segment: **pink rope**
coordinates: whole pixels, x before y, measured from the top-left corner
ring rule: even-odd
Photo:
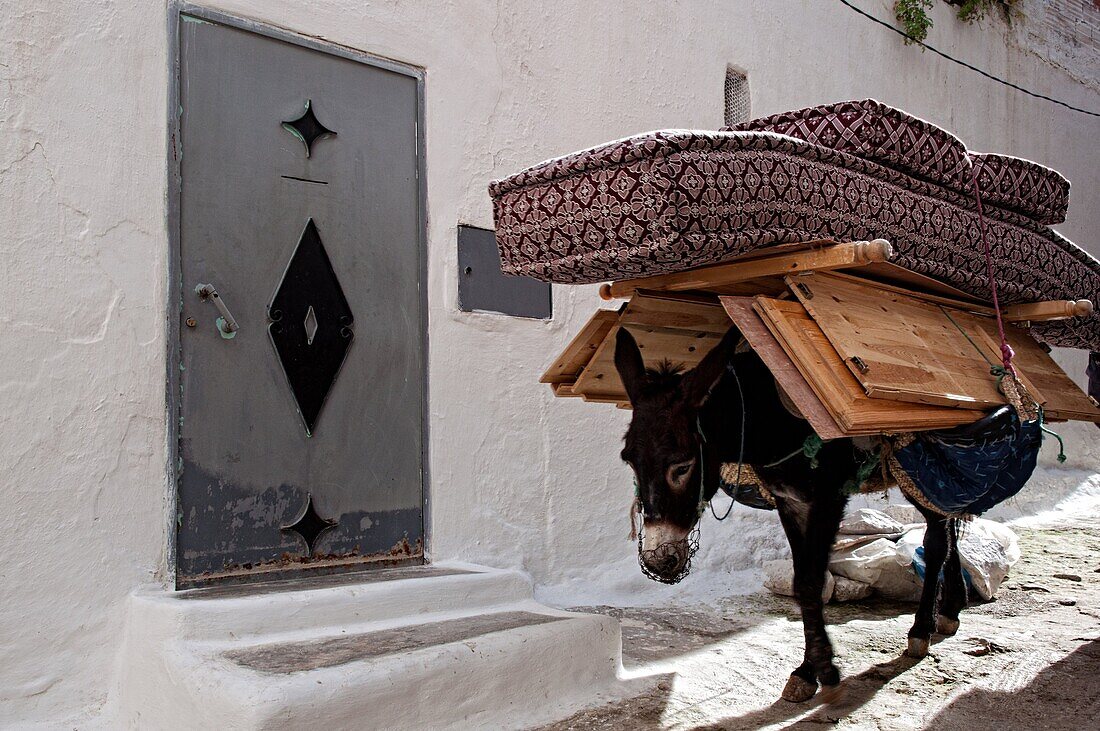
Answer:
[[[1012,362],[1015,355],[1013,350],[1007,341],[994,273],[991,251],[987,236],[983,209],[976,171],[972,161],[970,167],[972,185],[977,206],[978,218],[988,277],[996,318],[999,333],[1002,362],[1006,371],[1014,377],[1017,375]]]

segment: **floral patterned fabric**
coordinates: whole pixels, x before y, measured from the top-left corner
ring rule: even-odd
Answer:
[[[1054,170],[1023,159],[989,153],[971,153],[983,201],[1016,211],[1041,223],[1053,225],[1065,221],[1069,202],[1070,182]]]
[[[503,271],[559,283],[586,283],[672,272],[715,263],[770,245],[823,238],[846,240],[888,239],[895,247],[895,264],[948,283],[974,295],[989,297],[975,201],[969,196],[851,154],[771,133],[669,131],[648,133],[543,163],[490,186]],[[1000,292],[1005,302],[1087,298],[1100,301],[1100,262],[1047,227],[1012,210],[987,205],[986,218]],[[1039,325],[1032,331],[1052,344],[1100,350],[1100,315]]]
[[[994,154],[969,152],[957,137],[937,126],[872,99],[849,101],[792,111],[753,120],[723,129],[727,131],[768,131],[793,137],[884,164],[906,173],[944,186],[964,195],[972,195],[972,164],[977,175],[979,189],[984,202],[1008,208],[1047,225],[1064,222],[1069,200],[1069,181],[1054,170],[1023,159]]]

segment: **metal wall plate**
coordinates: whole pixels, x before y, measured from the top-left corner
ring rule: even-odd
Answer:
[[[548,319],[552,317],[551,284],[526,277],[506,275],[501,271],[500,262],[494,231],[460,224],[458,231],[459,304],[462,311],[484,311],[529,318]]]

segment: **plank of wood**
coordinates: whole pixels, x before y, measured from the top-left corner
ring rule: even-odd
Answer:
[[[947,296],[940,294],[914,290],[867,276],[862,276],[865,270],[859,270],[860,273],[830,272],[828,276],[857,285],[870,283],[878,289],[895,293],[908,297],[913,297],[931,303],[969,312],[992,316],[994,312],[993,308],[964,297]],[[812,276],[811,272],[805,276]],[[798,281],[796,278],[789,281]]]
[[[802,305],[796,302],[757,296],[754,302],[754,308],[836,422],[848,436],[875,434],[885,432],[931,430],[969,423],[980,417],[972,411],[948,407],[870,398],[842,360],[822,330]]]
[[[658,292],[640,290],[632,297],[630,302],[623,310],[619,319],[620,324],[646,328],[676,331],[686,330],[712,333],[720,336],[730,328],[730,322],[716,296]]]
[[[627,327],[636,340],[647,368],[653,368],[664,361],[681,366],[685,371],[694,368],[702,359],[720,340],[720,336],[705,332],[683,331],[665,331],[661,329],[627,325],[617,325],[602,342],[594,356],[572,387],[573,392],[591,400],[598,398],[624,400],[628,397],[614,364],[615,341],[619,327]]]
[[[575,393],[573,390],[574,383],[570,382],[564,382],[562,383],[550,384],[555,396],[560,397],[580,397],[580,394]]]
[[[837,274],[827,273],[788,278],[793,290],[870,396],[878,398],[986,409],[1006,402],[989,367],[1001,361],[996,321],[988,309],[984,315],[943,306],[937,302],[908,295],[893,288]],[[1024,329],[1009,326],[1005,334],[1016,353],[1015,365],[1020,379],[1052,419],[1100,421],[1100,411]]]
[[[862,266],[869,263],[887,261],[892,254],[891,245],[886,240],[877,239],[872,241],[834,243],[819,247],[752,258],[696,269],[610,283],[608,287],[601,287],[601,297],[606,299],[628,297],[638,290],[680,291],[705,290],[758,278],[808,271],[830,270]]]
[[[1073,420],[1100,422],[1100,411],[1077,385],[1024,329],[1010,325],[1006,330],[1006,337],[1015,354],[1013,362],[1021,380],[1037,402],[1043,406],[1045,417],[1054,420]],[[976,318],[975,328],[979,330],[987,347],[999,351],[999,335],[995,320],[988,318]]]
[[[1078,300],[1053,300],[1019,304],[1006,306],[1002,312],[1004,321],[1011,322],[1050,321],[1091,315],[1093,311],[1093,303],[1087,299]]]
[[[899,287],[919,296],[930,295],[939,296],[958,301],[982,305],[986,303],[984,299],[970,294],[950,285],[887,261],[888,262],[872,262],[856,270],[852,270],[852,274]]]
[[[1004,405],[1005,401],[989,371],[989,362],[999,362],[998,353],[976,343],[959,329],[960,311],[954,322],[940,305],[871,283],[823,274],[787,278],[792,290],[869,395],[876,398],[986,410]]]
[[[707,291],[718,295],[741,296],[755,296],[759,295],[770,296],[779,296],[787,291],[787,287],[782,277],[776,276],[772,277],[762,277],[740,282],[713,286]]]
[[[720,300],[726,312],[755,352],[769,369],[776,381],[819,436],[824,440],[840,438],[846,435],[814,392],[793,362],[753,308],[754,297],[723,296]]]
[[[606,400],[628,401],[625,390],[614,364],[615,340],[619,327],[627,327],[635,338],[647,367],[655,367],[663,360],[682,365],[686,371],[696,366],[732,325],[716,297],[705,298],[637,292],[624,308],[618,322],[604,337],[593,356],[573,385],[572,391],[589,400]]]
[[[555,384],[575,381],[595,353],[598,346],[618,320],[620,314],[615,310],[602,310],[597,310],[594,314],[540,378],[541,383]]]

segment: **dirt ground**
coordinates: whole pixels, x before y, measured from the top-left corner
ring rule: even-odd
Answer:
[[[969,606],[956,637],[934,637],[930,655],[919,662],[902,656],[915,605],[871,599],[857,603],[829,605],[825,611],[847,694],[835,705],[787,703],[778,697],[790,671],[802,660],[802,631],[795,603],[766,593],[733,598],[716,605],[666,608],[584,607],[621,618],[625,667],[640,691],[635,697],[587,710],[550,726],[543,731],[623,729],[769,729],[837,727],[847,729],[998,729],[1100,729],[1100,515],[1089,515],[1037,529],[1018,529],[1023,556],[992,602]]]

